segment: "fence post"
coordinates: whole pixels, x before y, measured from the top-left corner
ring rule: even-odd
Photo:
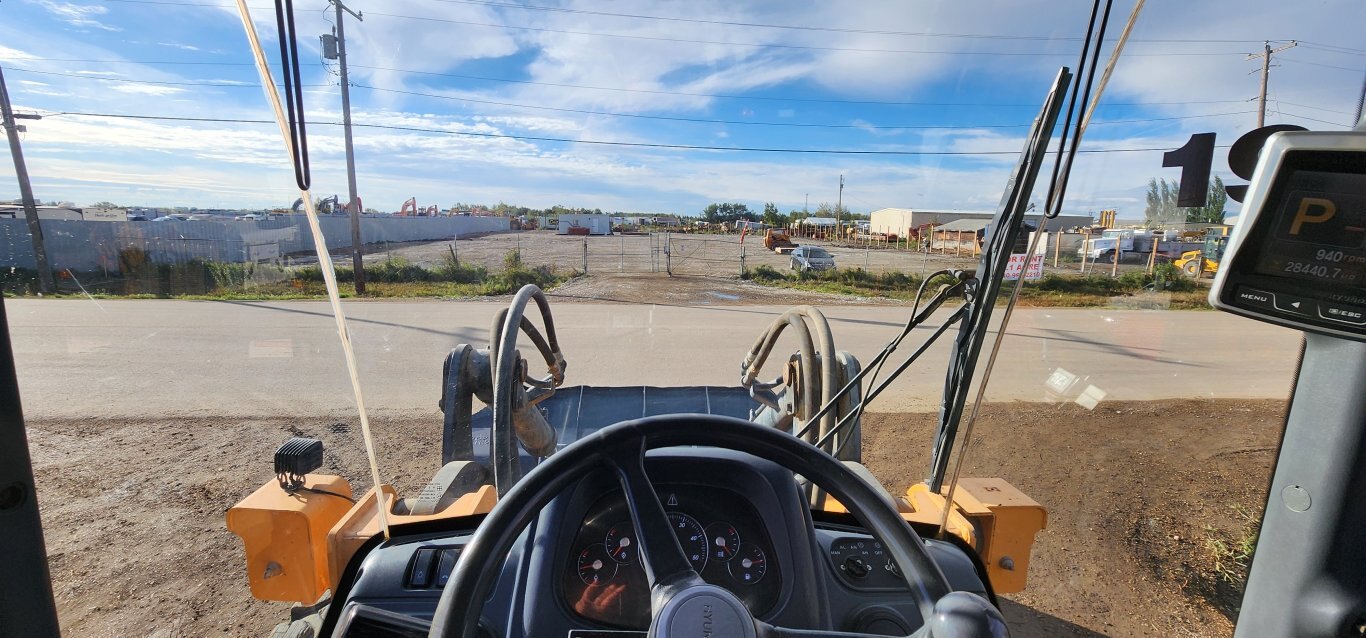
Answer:
[[[671,261],[671,239],[670,234],[666,232],[664,240],[664,248],[666,272],[669,276],[672,276]]]
[[[741,244],[740,247],[740,273],[739,273],[742,279],[745,274],[746,270],[745,266],[746,256],[746,249],[745,245]]]
[[[869,249],[865,247],[865,258],[864,271],[867,272],[869,271]]]
[[[1117,237],[1115,248],[1112,253],[1112,269],[1111,276],[1116,278],[1118,268],[1119,258],[1121,250],[1118,243],[1118,239]]]
[[[1057,268],[1059,264],[1059,259],[1061,240],[1063,236],[1062,231],[1056,231],[1054,234],[1054,254],[1053,267]]]
[[[625,235],[621,235],[621,247],[619,267],[619,272],[624,273],[624,261],[625,239]]]
[[[1088,230],[1082,234],[1082,256],[1080,266],[1080,274],[1085,275],[1086,273],[1087,258],[1089,254],[1089,240],[1090,234]]]
[[[1149,259],[1147,271],[1148,274],[1153,274],[1155,270],[1156,257],[1157,257],[1160,241],[1154,238],[1153,245],[1153,249]]]
[[[586,236],[583,240],[583,256],[582,261],[583,267],[583,271],[586,275],[588,272],[588,241]]]

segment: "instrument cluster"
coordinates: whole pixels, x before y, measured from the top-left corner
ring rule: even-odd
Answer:
[[[673,530],[692,566],[706,582],[726,588],[737,595],[757,616],[772,609],[781,590],[778,566],[771,560],[774,553],[767,530],[751,504],[737,493],[709,486],[657,484],[656,488]],[[635,531],[621,491],[614,491],[601,498],[589,508],[572,547],[562,582],[565,602],[578,616],[610,626],[634,629],[646,629],[650,619],[649,585],[639,559]]]

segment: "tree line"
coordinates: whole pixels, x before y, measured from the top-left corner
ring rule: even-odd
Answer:
[[[711,223],[729,223],[737,221],[757,221],[773,227],[783,227],[792,225],[801,220],[810,217],[838,217],[842,220],[868,219],[868,214],[851,213],[848,208],[841,205],[832,205],[827,202],[820,203],[814,211],[809,211],[793,209],[783,214],[773,202],[767,202],[761,214],[753,211],[745,203],[713,203],[704,208],[701,215],[703,221]]]
[[[1206,206],[1198,207],[1178,207],[1177,202],[1180,186],[1179,181],[1153,178],[1149,180],[1146,197],[1145,226],[1150,228],[1184,222],[1189,223],[1223,223],[1228,196],[1222,180],[1216,175],[1208,185]]]

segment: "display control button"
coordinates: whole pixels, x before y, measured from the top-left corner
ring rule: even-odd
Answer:
[[[1321,318],[1342,323],[1361,326],[1366,324],[1366,308],[1337,304],[1326,302],[1320,302],[1318,309],[1318,313]]]
[[[444,588],[452,572],[456,562],[457,556],[457,550],[452,549],[442,550],[439,561],[439,566],[436,573],[436,581],[434,585],[440,588]]]
[[[1309,316],[1313,316],[1315,312],[1317,302],[1311,299],[1301,297],[1289,294],[1277,292],[1273,296],[1274,307],[1279,310],[1284,312]]]
[[[1276,297],[1273,293],[1244,286],[1240,286],[1235,294],[1235,300],[1248,307],[1259,309],[1276,309]]]
[[[426,588],[431,584],[433,563],[437,553],[436,549],[419,549],[416,553],[409,580],[409,586],[415,588]]]

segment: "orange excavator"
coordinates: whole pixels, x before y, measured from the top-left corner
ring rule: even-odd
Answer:
[[[400,216],[413,216],[417,214],[417,202],[415,196],[405,201],[397,215]]]

